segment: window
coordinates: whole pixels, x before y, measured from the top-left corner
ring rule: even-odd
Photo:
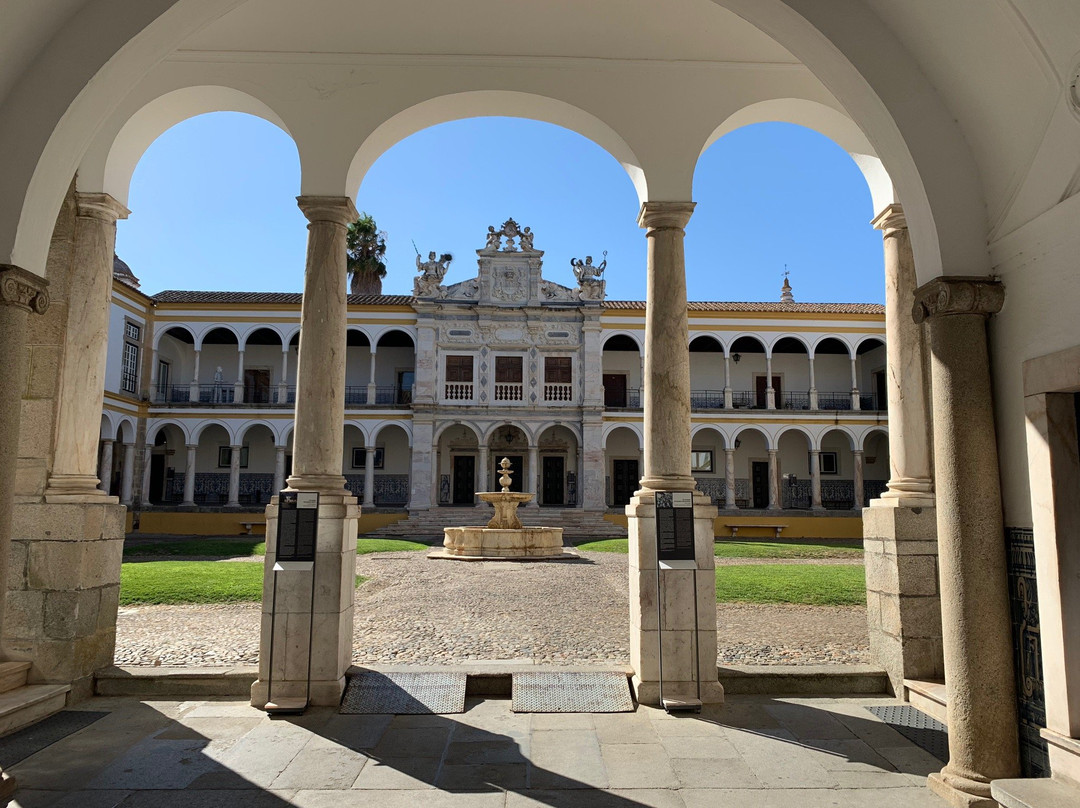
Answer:
[[[469,356],[449,355],[446,358],[446,382],[465,383],[473,381],[473,357]]]
[[[218,468],[227,468],[231,466],[232,451],[232,447],[228,446],[219,446],[218,463]],[[245,445],[241,448],[240,455],[240,468],[248,468],[249,447]]]
[[[691,472],[712,473],[714,469],[713,458],[713,450],[693,450],[691,453]]]
[[[367,452],[367,448],[353,448],[352,453],[352,468],[357,469],[365,469]],[[374,469],[384,469],[385,456],[383,448],[374,448]]]
[[[139,326],[128,321],[125,325],[125,337],[137,342],[140,341],[141,335],[141,330]]]
[[[545,358],[545,384],[568,384],[572,383],[572,362],[571,357],[562,357],[550,356]]]
[[[523,361],[521,356],[497,356],[495,359],[495,381],[498,383],[521,383],[523,376]]]
[[[138,390],[138,371],[140,350],[138,345],[126,341],[123,348],[121,388],[124,393],[136,394]]]
[[[837,452],[825,452],[823,451],[819,453],[819,469],[821,474],[825,474],[834,475],[839,473],[838,462],[838,456]],[[808,461],[808,469],[809,467],[809,459]]]
[[[159,360],[157,376],[159,393],[160,392],[164,394],[169,388],[170,375],[170,365],[168,362]]]

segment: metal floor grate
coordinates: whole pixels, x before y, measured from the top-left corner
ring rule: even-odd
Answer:
[[[633,712],[635,708],[626,674],[615,671],[578,672],[524,671],[512,673],[512,711],[517,712],[558,713],[600,713]]]
[[[865,708],[914,743],[944,763],[949,761],[947,726],[910,705],[886,705]]]
[[[10,767],[95,722],[110,713],[94,711],[65,710],[48,717],[32,725],[0,739],[0,761],[4,767]]]
[[[372,671],[364,671],[350,677],[344,694],[339,712],[343,714],[451,714],[464,712],[467,675],[463,672],[409,672],[383,673]]]

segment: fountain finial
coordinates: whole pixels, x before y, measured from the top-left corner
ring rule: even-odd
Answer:
[[[499,479],[499,482],[502,487],[501,490],[502,493],[508,493],[511,482],[511,476],[514,472],[510,468],[511,464],[508,458],[504,457],[500,463],[501,475]]]

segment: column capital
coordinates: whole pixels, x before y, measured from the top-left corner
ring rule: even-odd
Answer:
[[[914,291],[915,302],[912,311],[914,322],[920,323],[932,318],[953,315],[976,315],[987,316],[999,312],[1003,305],[1005,289],[1002,283],[982,276],[945,276],[934,279]]]
[[[119,219],[126,219],[130,213],[129,209],[109,194],[105,193],[90,193],[76,192],[77,217],[93,219],[109,224],[113,224]]]
[[[902,207],[899,203],[892,203],[881,210],[870,222],[871,226],[879,230],[886,231],[900,229],[907,229],[906,217]]]
[[[300,196],[296,198],[298,206],[311,223],[320,222],[328,222],[338,224],[344,227],[357,220],[359,216],[352,199],[348,197]]]
[[[29,312],[44,314],[49,308],[50,300],[47,289],[48,284],[47,280],[17,266],[8,264],[0,264],[0,305],[21,308]]]
[[[639,214],[638,223],[640,227],[650,230],[669,229],[684,229],[691,217],[696,206],[695,202],[657,201],[647,201],[642,204]]]

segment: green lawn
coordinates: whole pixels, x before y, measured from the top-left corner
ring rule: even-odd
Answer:
[[[715,572],[717,602],[734,602],[786,604],[833,605],[865,605],[865,574],[862,565],[815,565],[768,564],[762,565],[728,566],[718,567]]]
[[[714,553],[717,558],[775,558],[779,559],[796,558],[855,557],[862,552],[862,540],[853,540],[834,543],[822,544],[797,541],[740,541],[722,540],[714,545]],[[577,546],[579,550],[598,552],[628,553],[628,539],[609,539],[585,543]]]
[[[357,544],[357,552],[361,555],[380,552],[415,551],[427,550],[431,549],[429,545],[405,540],[379,539],[372,539],[360,538]]]
[[[222,558],[265,555],[266,543],[257,537],[249,540],[196,539],[178,542],[147,543],[124,548],[124,558],[135,558],[151,556],[201,556]],[[410,541],[399,540],[359,538],[357,544],[357,551],[360,555],[378,552],[417,551],[430,549],[429,545]]]

